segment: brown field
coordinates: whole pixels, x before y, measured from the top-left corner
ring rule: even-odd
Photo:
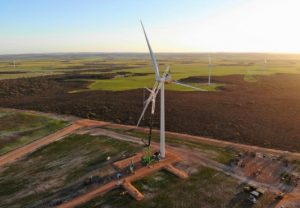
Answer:
[[[181,92],[167,91],[166,96],[166,130],[180,132],[243,143],[294,151],[300,151],[300,142],[294,142],[300,140],[300,130],[298,126],[300,122],[300,99],[299,92],[295,90],[300,88],[300,75],[277,74],[269,76],[256,76],[257,81],[253,83],[244,81],[241,75],[232,75],[220,77],[214,77],[214,82],[221,82],[226,84],[222,91],[205,93],[199,92]],[[67,93],[72,90],[81,89],[87,85],[88,81],[63,81],[66,77],[70,79],[70,75],[58,75],[49,77],[27,78],[11,80],[1,80],[0,84],[2,91],[0,95],[0,106],[5,107],[36,110],[40,111],[74,115],[89,118],[93,118],[127,124],[136,124],[142,108],[143,89],[120,92],[102,91],[94,91],[75,93]],[[158,127],[158,117],[154,125]],[[189,78],[194,81],[201,78]]]

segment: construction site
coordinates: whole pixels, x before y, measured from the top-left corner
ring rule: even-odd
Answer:
[[[6,179],[2,174],[8,174],[7,178],[16,171],[20,165],[29,164],[42,158],[44,150],[51,159],[51,153],[47,149],[56,143],[68,141],[74,143],[83,135],[85,143],[89,143],[97,137],[104,136],[123,143],[121,149],[132,149],[122,153],[107,152],[104,144],[96,148],[105,153],[102,159],[93,164],[92,169],[84,167],[84,172],[77,176],[66,186],[56,189],[59,183],[54,182],[52,178],[39,180],[39,187],[33,191],[12,190],[11,194],[19,193],[10,199],[3,198],[6,194],[1,197],[1,206],[12,207],[19,205],[30,207],[74,207],[105,206],[100,202],[108,197],[113,197],[126,204],[118,204],[122,206],[128,206],[128,196],[138,203],[129,202],[134,206],[138,206],[144,203],[148,207],[151,200],[156,197],[156,193],[151,192],[151,185],[162,183],[163,189],[177,185],[184,187],[196,180],[195,176],[205,167],[217,171],[213,174],[216,178],[223,175],[222,183],[230,178],[235,181],[233,185],[214,191],[228,195],[228,189],[233,189],[223,202],[226,206],[247,207],[281,207],[288,203],[291,208],[300,198],[298,182],[300,171],[300,154],[215,140],[196,136],[166,132],[167,143],[165,156],[163,159],[159,153],[160,145],[158,141],[159,130],[153,130],[153,140],[150,147],[147,140],[149,129],[84,119],[72,118],[68,126],[50,135],[4,154],[0,158],[2,186]],[[66,149],[56,150],[55,154],[62,155],[48,164],[52,164],[55,171],[53,177],[57,177],[60,171],[54,168],[61,163],[63,169],[66,157],[74,153],[66,151],[69,145],[57,144]],[[171,174],[176,178],[168,178],[167,182],[154,179],[144,179],[158,176],[157,174]],[[38,166],[38,172],[34,173],[35,167],[30,172],[38,178],[41,172],[49,174],[49,170],[45,167],[40,170]],[[38,192],[43,192],[43,189],[52,190],[50,194],[36,201],[36,197],[41,197]],[[18,177],[24,177],[22,169],[18,174],[12,177],[18,181]],[[211,183],[205,186],[219,187],[221,184],[214,185],[213,179],[208,178]],[[72,168],[66,174],[73,174],[76,169]],[[31,188],[35,182],[27,181]],[[77,159],[73,158],[69,162],[74,164]],[[208,195],[209,198],[214,199],[215,195]],[[212,189],[208,188],[205,192],[209,193]],[[175,200],[173,206],[180,202]],[[213,207],[218,207],[218,205],[209,204]],[[35,159],[35,154],[41,155]],[[184,200],[180,196],[178,200]],[[85,145],[81,145],[84,150]],[[194,203],[196,199],[191,199]],[[36,196],[27,198],[31,195]]]
[[[11,146],[0,158],[0,165],[2,169],[2,179],[10,191],[4,191],[4,196],[18,192],[17,197],[6,197],[1,200],[4,206],[14,205],[20,197],[19,206],[34,207],[55,207],[66,208],[86,206],[99,207],[106,206],[123,206],[130,207],[139,206],[145,203],[143,207],[178,207],[181,203],[182,207],[200,207],[218,207],[220,203],[227,207],[283,207],[285,203],[292,203],[298,199],[300,172],[300,154],[289,152],[210,139],[201,137],[169,132],[165,131],[165,84],[173,84],[204,93],[208,90],[181,82],[172,78],[170,66],[161,74],[144,27],[141,23],[151,58],[154,71],[154,84],[152,89],[146,88],[149,97],[143,100],[143,109],[136,126],[123,125],[87,119],[81,119],[74,117],[52,116],[47,120],[42,116],[50,116],[46,114],[37,116],[37,112],[23,114],[12,109],[3,109],[1,118],[4,125],[5,120],[14,122],[18,119],[22,119],[17,130],[23,132],[13,133],[15,128],[11,123],[3,130],[4,136],[2,140],[8,142],[1,146]],[[38,125],[40,120],[57,123],[57,129],[62,129],[42,138],[30,140],[26,134],[30,135],[38,129],[45,128]],[[22,167],[31,173],[30,167],[24,168],[25,163],[34,163],[35,177],[36,181],[18,182],[22,177],[22,171],[13,178],[8,177]],[[171,195],[167,194],[165,199],[159,199],[160,193],[168,191],[163,188],[171,187],[176,188],[180,191],[186,189],[185,194],[175,195],[179,199],[170,199]],[[159,122],[159,130],[153,128],[158,95],[160,95]],[[198,185],[204,182],[202,173],[208,172],[209,182],[204,190],[198,189]],[[56,167],[60,167],[55,178],[51,179],[48,171]],[[148,128],[138,127],[147,115]],[[28,185],[38,186],[33,193],[25,190]],[[121,204],[129,200],[128,195],[138,203]],[[36,124],[27,126],[26,120],[37,120]],[[163,172],[167,182],[155,177]],[[120,199],[108,195],[117,189],[120,193],[115,193]],[[197,199],[197,193],[210,200],[202,202],[201,197]],[[190,203],[185,200],[186,194],[192,194]],[[12,140],[22,140],[23,134],[23,146]],[[5,180],[14,180],[15,186]],[[223,174],[219,180],[213,177]],[[171,178],[169,173],[179,179]],[[232,178],[228,182],[224,177]],[[73,164],[67,168],[65,164]],[[153,204],[152,199],[159,202]],[[44,189],[44,195],[39,196]],[[48,188],[53,191],[47,193]],[[77,145],[78,140],[82,145]],[[66,151],[69,146],[70,152]],[[217,198],[224,195],[227,197]],[[214,170],[218,172],[211,173]]]
[[[300,134],[299,130],[300,116],[299,94],[300,84],[300,54],[252,53],[154,53],[144,25],[140,20],[140,31],[148,53],[77,53],[0,55],[0,208],[38,208],[43,207],[76,208],[154,208],[300,208]],[[193,35],[179,42],[191,41],[189,45],[194,46]],[[127,31],[122,31],[119,38],[123,39]],[[179,28],[175,30],[170,32],[174,36]]]

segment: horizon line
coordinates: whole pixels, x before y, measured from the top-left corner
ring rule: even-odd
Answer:
[[[215,51],[211,52],[207,51],[201,52],[196,52],[194,51],[190,52],[184,51],[186,52],[181,52],[177,51],[179,52],[155,52],[155,54],[275,54],[294,55],[300,55],[300,52],[280,52],[256,51],[251,51],[247,52],[243,51]],[[72,51],[74,52],[42,52],[22,53],[6,53],[0,54],[0,56],[7,56],[34,55],[46,55],[65,54],[147,54],[150,53],[146,51],[144,52],[132,52],[128,51],[110,52],[99,52],[101,51],[95,52],[76,52]]]

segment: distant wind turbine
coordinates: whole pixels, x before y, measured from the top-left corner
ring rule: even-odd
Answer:
[[[263,71],[265,75],[267,73],[266,68],[267,70],[267,64],[268,62],[267,57],[264,58]]]
[[[267,57],[265,57],[264,62],[266,66],[267,63]]]
[[[211,61],[211,57],[209,53],[208,56],[208,70],[209,70],[208,83],[209,87],[211,84],[211,68],[212,66]]]

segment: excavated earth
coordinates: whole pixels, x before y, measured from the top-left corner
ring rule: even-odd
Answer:
[[[300,75],[276,74],[278,75],[262,76],[256,77],[257,82],[246,82],[241,75],[234,75],[219,77],[213,77],[213,82],[226,84],[220,92],[182,92],[166,91],[166,130],[179,132],[248,144],[282,149],[292,151],[300,151],[300,105]],[[78,81],[69,77],[63,77],[68,75],[6,80],[0,81],[0,106],[4,107],[35,110],[40,111],[74,115],[89,118],[128,124],[136,124],[143,106],[143,89],[119,92],[103,91],[90,91],[74,93],[67,93],[70,91],[85,88],[90,81]],[[181,81],[190,82],[204,82],[203,77],[191,77]],[[159,107],[157,110],[154,125],[158,127],[158,119]],[[142,125],[148,125],[147,118]],[[104,80],[112,77],[103,77]]]

